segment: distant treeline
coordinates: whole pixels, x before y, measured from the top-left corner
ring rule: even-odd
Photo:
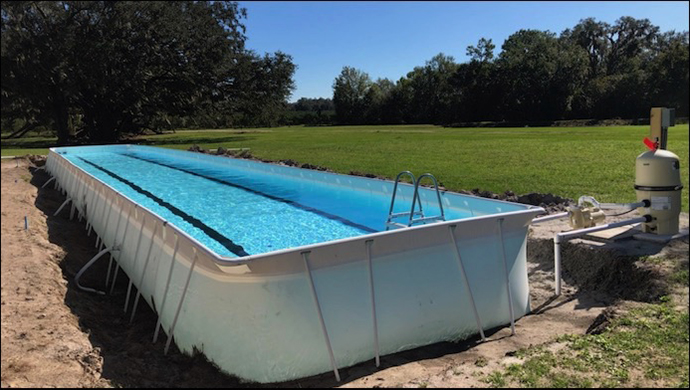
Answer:
[[[92,1],[1,1],[2,132],[17,138],[37,128],[56,132],[59,144],[82,142],[113,142],[128,134],[179,128],[217,128],[291,125],[366,124],[429,124],[460,125],[491,122],[503,124],[553,123],[558,120],[648,117],[650,106],[676,107],[678,117],[688,117],[689,77],[688,32],[662,32],[648,20],[622,17],[612,25],[589,18],[557,35],[549,31],[520,30],[506,39],[496,57],[493,41],[481,38],[476,46],[467,47],[468,62],[458,64],[453,57],[440,53],[398,80],[373,79],[364,71],[346,66],[333,82],[333,98],[301,99],[294,103],[287,102],[294,88],[295,65],[290,55],[279,52],[261,55],[245,48],[245,10],[235,2],[222,1],[130,2]]]
[[[297,102],[287,104],[287,111],[283,120],[283,124],[290,125],[330,125],[336,123],[335,108],[332,99],[326,98],[300,98]]]
[[[549,31],[520,30],[506,39],[498,56],[494,56],[495,46],[490,39],[480,39],[477,45],[467,47],[467,54],[472,59],[466,63],[457,63],[453,57],[440,53],[395,82],[388,79],[372,80],[366,72],[350,67],[344,68],[333,84],[333,100],[337,122],[341,124],[386,124],[417,123],[452,124],[488,121],[522,123],[573,119],[640,118],[648,117],[651,106],[676,107],[678,117],[688,117],[689,79],[688,32],[662,32],[648,20],[622,17],[612,25],[589,18],[557,35]]]

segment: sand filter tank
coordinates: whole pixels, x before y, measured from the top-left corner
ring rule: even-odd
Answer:
[[[636,162],[636,177],[634,187],[636,191],[638,201],[649,200],[649,207],[642,207],[638,209],[641,215],[650,215],[653,220],[642,224],[642,230],[647,233],[662,235],[672,235],[679,232],[679,216],[681,209],[681,195],[682,185],[680,173],[680,161],[677,155],[666,149],[668,127],[675,125],[674,110],[665,108],[652,108],[650,117],[651,137],[645,141],[650,150],[638,155]]]

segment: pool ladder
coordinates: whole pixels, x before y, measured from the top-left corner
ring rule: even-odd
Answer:
[[[445,217],[437,181],[435,177],[429,173],[422,174],[417,180],[411,171],[403,171],[398,174],[395,181],[388,218],[386,222],[386,231],[391,227],[409,227],[416,223],[424,223],[434,221],[445,221]],[[419,194],[419,185],[424,177],[432,178],[437,196],[440,211],[440,215],[435,216],[425,217],[422,207],[422,203]],[[409,212],[405,212],[393,213],[394,205],[397,194],[397,189],[400,178],[404,175],[408,175],[411,179],[414,186],[414,191],[411,208]],[[409,217],[407,224],[393,221],[394,219],[401,217]],[[415,207],[418,203],[418,211],[415,211]],[[420,216],[417,218],[414,216]]]

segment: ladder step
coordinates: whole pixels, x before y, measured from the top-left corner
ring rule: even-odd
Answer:
[[[444,217],[439,215],[439,216],[426,217],[422,218],[413,219],[412,222],[413,223],[424,222],[440,220],[443,221],[446,219]]]
[[[403,216],[409,216],[410,214],[410,212],[400,212],[398,213],[394,213],[389,216],[391,218],[395,218]],[[413,213],[415,214],[413,215],[422,215],[423,217],[423,213],[418,211],[417,211]]]
[[[402,227],[400,228],[409,227],[406,225],[401,223],[393,222],[387,222],[386,224],[387,226],[396,227]]]

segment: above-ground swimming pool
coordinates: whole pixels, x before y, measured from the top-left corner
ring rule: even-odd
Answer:
[[[441,191],[445,220],[386,231],[394,183],[390,181],[350,176],[189,152],[130,145],[52,148],[45,168],[71,200],[74,210],[86,219],[137,291],[132,302],[143,298],[159,316],[160,327],[182,352],[200,351],[223,371],[251,381],[276,382],[309,376],[352,365],[387,354],[437,342],[464,339],[492,327],[507,325],[530,311],[526,264],[526,236],[532,218],[545,211],[541,208]],[[435,190],[421,187],[418,194],[426,216],[441,214]],[[394,212],[410,211],[414,187],[401,183],[397,188]]]

